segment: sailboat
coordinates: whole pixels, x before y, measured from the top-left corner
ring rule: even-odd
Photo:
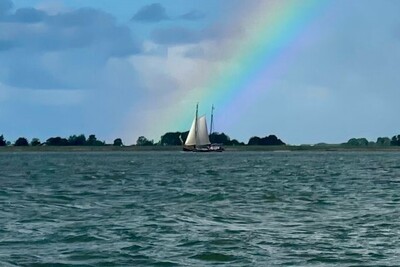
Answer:
[[[196,113],[186,140],[183,147],[183,151],[200,152],[221,152],[224,150],[221,144],[211,144],[208,133],[207,128],[206,116],[198,117],[198,103],[196,106]],[[211,120],[213,120],[213,113],[214,107],[212,107]],[[212,122],[211,124],[211,130],[212,128]]]

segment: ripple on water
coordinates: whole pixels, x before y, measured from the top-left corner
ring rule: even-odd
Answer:
[[[236,257],[232,255],[214,252],[205,252],[197,254],[191,257],[194,259],[197,259],[202,261],[219,262],[230,262],[235,260],[236,258]]]
[[[400,201],[400,153],[316,153],[312,152],[272,153],[223,153],[211,156],[170,152],[166,153],[74,153],[0,154],[0,226],[0,266],[271,266],[348,266],[352,265],[395,266],[399,263],[400,226],[398,205]]]

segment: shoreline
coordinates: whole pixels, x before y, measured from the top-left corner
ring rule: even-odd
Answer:
[[[293,146],[288,145],[284,146],[224,146],[226,152],[304,152],[308,151],[315,152],[400,152],[400,146],[382,146],[360,147],[340,145],[333,145],[315,146],[307,145]],[[113,146],[38,146],[32,147],[33,146],[24,147],[8,146],[6,147],[0,147],[0,153],[9,152],[165,152],[174,151],[178,152],[182,151],[182,146],[125,146],[121,147]]]

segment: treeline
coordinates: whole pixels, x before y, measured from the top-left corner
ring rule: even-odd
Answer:
[[[209,137],[211,143],[217,143],[222,144],[226,146],[233,146],[256,145],[285,145],[284,142],[274,135],[270,135],[265,137],[259,137],[255,136],[250,138],[246,144],[235,139],[232,139],[224,133],[213,132]],[[163,135],[160,140],[159,144],[165,146],[176,145],[180,145],[184,144],[189,132],[188,131],[184,132],[169,132]]]
[[[24,137],[20,137],[13,143],[4,139],[3,135],[0,136],[0,146],[108,146],[112,145],[115,146],[122,146],[124,145],[121,138],[115,139],[112,144],[108,144],[104,141],[98,140],[94,134],[90,135],[87,139],[85,135],[81,134],[82,135],[72,135],[67,138],[59,137],[51,137],[42,143],[38,138],[34,138],[30,141]],[[263,137],[259,137],[255,136],[250,138],[246,144],[235,139],[232,139],[224,133],[213,132],[209,137],[211,143],[215,143],[222,144],[226,146],[262,145],[285,145],[284,142],[274,135],[271,135]],[[189,132],[169,132],[161,136],[160,141],[156,142],[141,135],[137,140],[135,145],[140,146],[153,146],[157,145],[166,146],[179,146],[184,144]]]
[[[376,141],[369,141],[365,138],[353,138],[349,139],[347,143],[343,143],[342,145],[359,147],[374,146],[400,146],[400,135],[396,135],[391,138],[387,137],[378,137]]]
[[[121,138],[116,138],[111,144],[98,140],[96,136],[92,134],[87,137],[83,134],[78,135],[72,135],[67,138],[59,137],[51,137],[42,143],[37,137],[29,141],[24,137],[20,137],[13,143],[5,139],[3,135],[0,135],[0,147],[3,146],[124,146]],[[241,142],[235,139],[232,139],[224,133],[213,132],[209,137],[211,143],[218,143],[227,146],[278,146],[287,145],[275,135],[271,135],[263,137],[254,136],[249,139],[247,143]],[[140,135],[135,144],[137,146],[179,146],[184,144],[189,132],[168,132],[161,136],[160,141],[156,142]],[[360,147],[367,147],[400,146],[400,135],[396,135],[391,138],[387,137],[380,137],[375,141],[369,141],[365,138],[351,138],[345,143],[339,144],[343,146]],[[327,145],[322,143],[316,145]]]
[[[98,140],[94,134],[90,135],[87,139],[85,135],[81,134],[82,135],[73,135],[67,138],[57,137],[51,137],[44,142],[41,142],[38,138],[34,138],[29,142],[27,138],[23,137],[19,137],[14,143],[9,142],[11,141],[6,141],[3,135],[0,135],[0,146],[11,146],[9,145],[18,146],[101,146],[110,145],[119,146],[123,146],[122,139],[118,138],[114,140],[113,144],[106,144],[106,142]]]

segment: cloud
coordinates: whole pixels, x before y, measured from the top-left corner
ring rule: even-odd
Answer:
[[[193,48],[191,44],[190,45],[176,46],[169,48],[167,56],[161,56],[149,54],[141,54],[130,57],[130,61],[137,71],[141,79],[147,94],[146,99],[152,99],[150,106],[148,101],[139,104],[142,108],[136,108],[130,117],[130,121],[135,121],[145,118],[145,122],[150,122],[157,121],[158,126],[154,128],[154,124],[145,123],[140,125],[140,127],[129,122],[125,123],[126,127],[124,131],[133,134],[133,136],[144,135],[151,138],[159,138],[164,132],[162,131],[177,130],[168,125],[164,125],[165,119],[164,115],[168,116],[168,110],[172,107],[181,106],[184,99],[188,100],[191,104],[192,98],[188,99],[187,97],[182,98],[183,95],[187,95],[189,91],[199,92],[196,89],[201,85],[211,69],[206,61],[200,58],[193,58],[185,57],[186,51]],[[171,106],[171,100],[175,103]]]
[[[153,22],[159,22],[165,20],[169,20],[169,16],[168,16],[164,7],[159,3],[152,3],[154,4],[147,5],[143,7],[133,16],[131,20],[133,21],[150,23]]]
[[[121,137],[129,142],[134,142],[138,135],[150,134],[155,126],[149,126],[147,133],[141,124],[133,122],[143,121],[144,116],[151,114],[155,104],[159,107],[168,107],[173,99],[179,99],[181,93],[194,84],[202,83],[204,73],[208,72],[207,63],[201,56],[207,51],[207,45],[196,45],[202,38],[206,38],[202,29],[193,30],[180,27],[157,31],[151,35],[162,44],[156,43],[150,39],[141,44],[136,41],[129,27],[119,25],[114,17],[106,12],[91,8],[65,9],[50,13],[47,9],[29,8],[12,10],[0,17],[0,82],[5,89],[0,91],[1,109],[0,124],[7,125],[17,121],[12,128],[18,135],[25,129],[38,129],[34,135],[47,137],[53,133],[59,135],[83,132],[95,132],[107,138]],[[159,19],[169,19],[163,7]],[[170,47],[169,44],[188,43],[196,44]],[[121,131],[127,125],[134,127],[128,131]],[[178,35],[169,37],[164,35],[169,33]],[[32,123],[35,119],[40,118],[39,122]]]
[[[71,8],[67,7],[63,1],[64,0],[42,0],[41,2],[36,5],[36,8],[43,11],[50,15],[55,15],[59,13],[64,13],[69,10],[71,10]]]
[[[38,137],[47,137],[52,134],[63,135],[82,132],[88,133],[95,132],[105,137],[114,138],[127,115],[127,111],[143,102],[144,89],[135,69],[129,62],[129,56],[143,52],[142,44],[138,42],[127,25],[119,25],[112,15],[101,10],[90,8],[48,10],[29,7],[5,10],[4,0],[0,0],[0,4],[3,11],[0,16],[0,98],[1,104],[0,125],[13,125],[8,127],[10,135],[23,134],[26,129]],[[113,127],[105,126],[105,122],[112,123]]]
[[[151,38],[155,43],[165,45],[172,45],[185,44],[196,43],[203,39],[204,37],[201,32],[181,27],[170,27],[172,28],[159,29],[152,31]]]
[[[5,14],[10,10],[11,10],[13,6],[13,2],[10,0],[0,0],[0,16],[4,15]]]
[[[13,65],[9,70],[9,74],[6,80],[7,84],[11,85],[15,87],[23,88],[40,89],[56,89],[70,87],[67,83],[60,80],[57,76],[53,74],[48,70],[44,68],[38,67],[38,63],[34,61],[32,65],[31,62],[27,62],[24,64],[10,64]]]
[[[15,96],[19,96],[20,98],[29,99],[30,102],[34,102],[36,105],[53,106],[59,107],[62,106],[75,106],[81,104],[83,101],[85,92],[80,90],[19,90],[13,93]]]
[[[163,28],[155,29],[151,34],[150,38],[156,44],[172,46],[175,45],[190,44],[194,44],[206,41],[213,41],[224,42],[228,40],[238,40],[245,36],[245,31],[241,28],[239,26],[233,27],[229,25],[218,23],[202,29],[194,29],[182,27],[176,27],[178,26]]]
[[[14,16],[10,17],[16,22],[25,23],[35,23],[43,21],[47,16],[48,15],[44,12],[40,10],[38,10],[34,8],[20,8],[15,12]]]
[[[129,28],[122,26],[116,25],[115,19],[107,13],[98,10],[87,8],[77,9],[72,11],[51,16],[44,12],[33,8],[25,8],[16,10],[15,14],[8,16],[7,20],[0,22],[0,43],[6,43],[8,48],[12,48],[13,43],[15,47],[38,51],[63,50],[92,46],[97,47],[103,47],[106,56],[113,56],[133,54],[139,51],[140,47],[132,38]]]
[[[3,85],[0,81],[0,102],[7,100],[9,95],[9,88],[6,87],[8,86]]]
[[[205,53],[204,48],[200,47],[193,47],[195,48],[191,48],[186,51],[185,51],[183,55],[186,57],[193,58],[203,58],[205,57]]]
[[[205,14],[203,12],[196,10],[192,10],[178,17],[181,19],[186,20],[192,20],[190,21],[199,20],[205,18]]]
[[[131,21],[150,23],[159,22],[167,20],[186,20],[191,21],[200,20],[205,18],[205,14],[198,10],[192,10],[179,16],[175,18],[171,18],[167,13],[165,7],[158,3],[154,3],[149,5],[144,6],[132,17]]]
[[[107,60],[114,57],[124,57],[141,52],[141,46],[133,37],[129,27],[117,25],[115,19],[110,14],[96,9],[84,8],[72,10],[54,15],[50,15],[43,11],[33,8],[16,9],[15,13],[6,15],[0,23],[0,69],[4,69],[2,77],[3,83],[15,87],[38,89],[55,89],[78,88],[91,79],[91,73],[95,73],[98,67],[104,65]],[[57,60],[49,61],[51,55],[56,56]],[[86,73],[88,69],[88,76],[83,78],[81,73]]]
[[[12,41],[4,40],[0,40],[0,53],[3,50],[9,50],[11,48],[15,47],[16,45],[17,44]]]

